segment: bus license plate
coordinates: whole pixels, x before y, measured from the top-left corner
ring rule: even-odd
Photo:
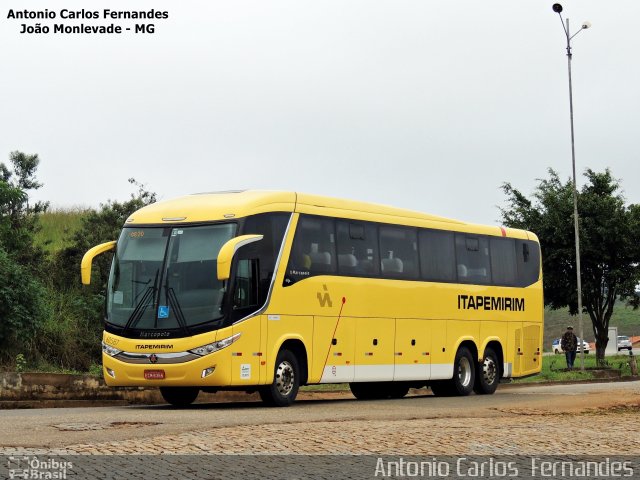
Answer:
[[[163,370],[145,370],[144,373],[144,378],[148,380],[158,380],[165,379],[165,371]]]

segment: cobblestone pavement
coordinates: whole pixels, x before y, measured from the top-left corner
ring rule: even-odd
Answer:
[[[415,455],[503,455],[514,454],[535,455],[556,454],[560,452],[578,455],[588,455],[597,452],[601,455],[640,454],[640,427],[638,420],[639,406],[635,411],[600,415],[589,414],[572,416],[569,421],[557,415],[511,416],[501,418],[459,419],[419,419],[395,421],[385,420],[326,422],[229,427],[180,434],[153,437],[143,442],[136,440],[74,445],[61,449],[3,449],[4,453],[67,454],[392,454]],[[610,430],[613,425],[625,425],[624,430]],[[569,422],[572,436],[567,438],[566,429]]]
[[[415,455],[543,455],[548,454],[603,455],[640,454],[640,388],[615,393],[605,391],[595,394],[575,395],[564,403],[557,401],[544,402],[544,395],[523,391],[510,402],[496,395],[497,405],[476,409],[448,410],[445,403],[431,405],[443,407],[426,410],[421,406],[428,398],[399,400],[394,403],[374,402],[310,402],[287,409],[230,409],[222,414],[243,416],[264,411],[263,422],[254,415],[250,423],[202,428],[188,428],[180,432],[109,441],[89,441],[57,447],[13,447],[1,442],[0,454],[282,454],[392,454]],[[98,431],[105,428],[125,430],[139,427],[135,422],[112,421],[89,423],[57,423],[48,426],[59,430],[61,435],[79,429]],[[339,412],[348,408],[357,408],[357,419],[349,418]],[[204,418],[210,413],[206,410],[184,411]],[[321,417],[311,415],[319,407],[329,413]],[[163,428],[156,422],[149,420],[144,427]],[[162,416],[163,411],[153,415],[153,421]],[[466,403],[473,406],[472,396]],[[337,414],[331,416],[332,406]]]

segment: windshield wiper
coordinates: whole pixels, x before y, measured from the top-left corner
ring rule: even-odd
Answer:
[[[164,284],[166,298],[168,303],[170,307],[174,310],[176,319],[181,329],[187,336],[190,335],[190,331],[188,327],[183,313],[174,290],[172,287],[169,287],[169,277],[168,272],[165,276],[165,286]],[[157,318],[156,320],[156,328],[157,326]]]
[[[140,319],[149,305],[148,300],[154,297],[157,290],[157,285],[159,270],[157,270],[156,273],[154,283],[153,285],[148,287],[140,300],[137,304],[124,327],[121,334],[123,334],[129,329],[134,327]],[[150,304],[153,305],[153,300]]]

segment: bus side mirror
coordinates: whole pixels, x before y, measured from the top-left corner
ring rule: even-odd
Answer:
[[[229,279],[233,257],[238,249],[246,245],[263,239],[263,235],[251,234],[253,235],[244,235],[232,238],[223,245],[218,253],[217,264],[217,277],[221,282]]]
[[[89,285],[91,280],[91,276],[92,260],[97,256],[107,251],[109,251],[115,248],[117,241],[111,241],[96,246],[87,251],[83,257],[81,264],[81,280],[83,285]]]

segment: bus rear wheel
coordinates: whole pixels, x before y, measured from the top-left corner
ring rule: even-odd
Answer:
[[[472,392],[475,381],[475,366],[476,362],[473,357],[473,356],[467,347],[460,347],[456,355],[454,362],[454,375],[451,381],[451,388],[454,394],[458,396],[464,396],[468,395]]]
[[[260,397],[267,405],[272,406],[284,407],[289,406],[294,402],[298,392],[299,387],[300,373],[296,356],[290,350],[281,350],[278,355],[276,360],[274,372],[274,378],[271,385],[264,387],[259,390]]]
[[[484,355],[483,360],[479,363],[475,381],[474,390],[476,394],[492,394],[496,391],[500,378],[500,370],[496,353],[490,348],[486,348]]]
[[[463,346],[458,349],[454,362],[454,367],[453,378],[449,380],[431,382],[430,387],[434,395],[439,396],[467,396],[473,391],[476,373],[475,366],[476,362],[468,348]]]
[[[160,387],[160,392],[164,400],[168,403],[176,407],[181,407],[179,408],[187,407],[195,401],[199,393],[199,389],[196,387]]]

